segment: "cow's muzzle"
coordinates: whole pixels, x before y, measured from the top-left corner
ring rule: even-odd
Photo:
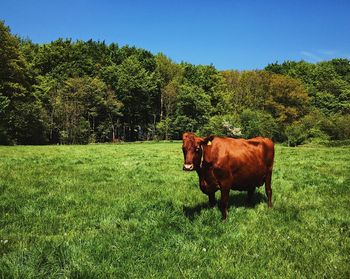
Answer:
[[[183,166],[183,170],[186,171],[190,171],[194,170],[194,165],[192,164],[184,164]]]

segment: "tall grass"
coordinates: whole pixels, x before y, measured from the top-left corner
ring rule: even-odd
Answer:
[[[28,146],[0,147],[0,273],[2,278],[216,278],[350,278],[350,148],[290,148],[277,146],[272,183],[274,208],[268,210],[263,187],[256,193],[253,207],[245,207],[245,193],[231,191],[228,221],[222,223],[219,208],[207,208],[207,197],[200,192],[197,175],[182,171],[182,158],[181,143],[143,143],[112,145],[64,146]]]

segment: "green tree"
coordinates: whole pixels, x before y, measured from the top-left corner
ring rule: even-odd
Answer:
[[[227,101],[231,108],[228,108],[231,112],[236,113],[241,113],[245,108],[264,110],[268,96],[269,86],[269,74],[264,71],[246,71],[242,72],[234,71],[223,71],[222,74],[225,80],[226,86],[225,94]]]
[[[126,137],[132,140],[139,139],[140,134],[144,133],[150,123],[155,125],[155,120],[159,112],[159,81],[157,75],[153,72],[148,72],[142,65],[136,56],[130,56],[118,67],[117,76],[118,77],[116,89],[117,98],[123,103],[122,114],[123,112],[123,120],[126,132]]]
[[[210,102],[210,98],[204,91],[204,90],[195,85],[184,84],[180,87],[178,96],[176,113],[174,124],[177,128],[178,135],[185,131],[195,131],[201,129],[201,127],[207,123],[210,115],[211,106]]]
[[[48,94],[51,105],[48,109],[48,115],[50,115],[51,133],[57,131],[59,135],[59,141],[62,143],[74,144],[79,143],[86,143],[96,141],[115,140],[117,124],[121,116],[121,102],[117,100],[115,93],[110,89],[107,86],[104,82],[97,78],[91,78],[86,76],[81,78],[70,78],[57,86],[49,87]]]
[[[180,65],[176,64],[163,54],[159,53],[155,58],[157,66],[156,71],[160,79],[160,92],[161,90],[160,99],[160,119],[171,117],[174,112],[177,98],[178,90],[183,78],[183,69]]]
[[[296,121],[306,114],[309,104],[309,97],[305,87],[300,81],[290,77],[276,74],[272,74],[269,78],[268,98],[266,100],[265,106],[266,110],[270,112],[279,124],[287,124]]]
[[[45,143],[46,139],[44,134],[45,128],[42,117],[42,109],[39,102],[31,92],[31,87],[32,79],[29,72],[28,65],[21,52],[20,47],[20,41],[10,33],[10,29],[1,21],[0,22],[0,87],[0,143],[4,144],[8,143],[33,144]]]
[[[281,64],[270,64],[265,69],[270,72],[286,75],[301,80],[307,90],[312,106],[321,110],[328,115],[336,113],[340,113],[345,114],[349,113],[350,93],[350,61],[347,59],[342,59],[340,58],[313,64],[303,61],[297,62],[287,61]]]

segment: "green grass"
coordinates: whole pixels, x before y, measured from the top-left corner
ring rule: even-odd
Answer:
[[[331,148],[290,148],[277,146],[272,184],[274,208],[268,210],[263,187],[255,194],[255,207],[246,207],[244,201],[247,193],[231,191],[228,221],[222,223],[219,208],[207,208],[207,197],[200,191],[196,173],[183,172],[181,142],[170,143],[143,143],[112,145],[65,146],[28,146],[0,147],[0,273],[3,278],[220,278],[350,278],[350,148],[343,147]]]

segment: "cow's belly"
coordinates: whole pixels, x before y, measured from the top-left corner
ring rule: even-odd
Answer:
[[[266,170],[264,169],[254,169],[246,170],[242,169],[240,170],[232,173],[232,177],[233,179],[231,189],[240,190],[246,190],[249,188],[262,186],[264,183],[266,174]]]
[[[236,160],[233,164],[229,165],[225,164],[224,165],[225,161],[219,162],[214,166],[213,171],[216,180],[221,187],[229,187],[232,189],[245,191],[254,187],[258,187],[263,185],[264,183],[267,171],[267,168],[260,157],[252,156],[251,155],[250,160],[240,162]]]

